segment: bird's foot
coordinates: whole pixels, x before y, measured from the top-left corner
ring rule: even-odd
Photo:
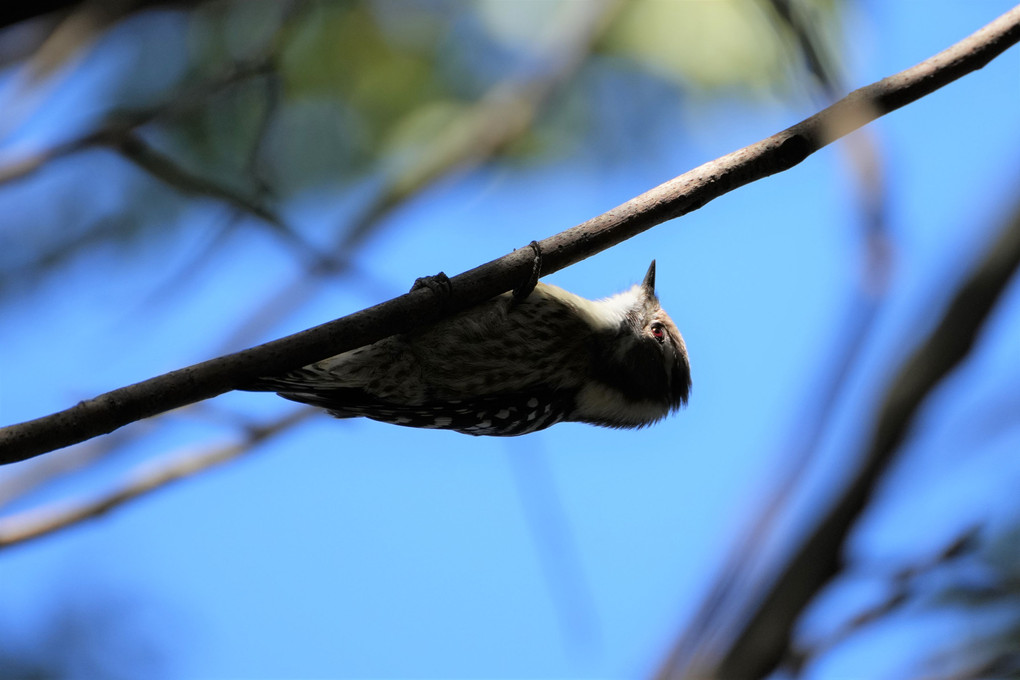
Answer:
[[[441,311],[445,307],[449,299],[452,287],[451,279],[443,272],[440,272],[433,276],[426,276],[417,278],[411,288],[410,293],[425,287],[433,293],[433,299]]]
[[[532,241],[528,246],[533,249],[534,255],[532,262],[532,268],[526,280],[512,290],[512,294],[514,303],[519,303],[524,301],[530,294],[536,286],[541,274],[542,254],[541,249],[537,241]]]

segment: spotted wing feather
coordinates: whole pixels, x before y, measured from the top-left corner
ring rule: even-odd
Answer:
[[[296,374],[292,374],[277,384],[278,393],[285,398],[323,408],[338,418],[363,417],[391,424],[430,429],[447,429],[466,434],[493,436],[516,436],[546,428],[567,418],[574,408],[574,401],[570,393],[542,390],[531,393],[494,395],[478,398],[448,401],[436,401],[410,405],[384,401],[359,388],[321,387],[318,380],[302,386]]]

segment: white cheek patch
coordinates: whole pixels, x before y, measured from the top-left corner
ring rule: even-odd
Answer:
[[[577,398],[577,407],[573,419],[600,425],[611,424],[615,427],[641,427],[655,423],[668,415],[669,407],[660,402],[648,401],[635,401],[628,399],[618,391],[601,383],[589,382],[580,391]]]

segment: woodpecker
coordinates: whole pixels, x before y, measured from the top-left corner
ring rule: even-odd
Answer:
[[[642,283],[614,296],[594,301],[537,281],[537,265],[533,283],[523,291],[501,295],[453,316],[405,334],[395,335],[277,377],[262,378],[246,390],[275,391],[284,398],[321,407],[338,418],[364,417],[392,424],[431,429],[448,429],[471,435],[514,436],[538,431],[562,421],[578,421],[613,428],[639,428],[655,423],[687,403],[691,387],[690,365],[683,337],[655,295],[655,263],[653,259]]]

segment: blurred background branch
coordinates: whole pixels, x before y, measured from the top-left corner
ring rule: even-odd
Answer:
[[[42,508],[15,514],[0,519],[0,549],[37,538],[101,515],[123,504],[175,482],[203,472],[253,452],[259,444],[299,424],[316,413],[313,409],[302,408],[281,419],[263,425],[243,427],[240,439],[232,444],[208,446],[201,450],[167,454],[155,464],[148,463],[131,472],[120,487],[91,500]]]
[[[793,626],[806,605],[840,569],[844,541],[868,502],[914,423],[923,404],[943,381],[967,356],[980,332],[1020,266],[1020,208],[1019,204],[985,254],[954,294],[935,329],[904,362],[889,386],[875,419],[876,424],[857,471],[797,551],[793,554],[764,597],[755,599],[758,603],[730,647],[714,669],[706,673],[700,667],[690,674],[695,677],[766,677],[790,651]]]

